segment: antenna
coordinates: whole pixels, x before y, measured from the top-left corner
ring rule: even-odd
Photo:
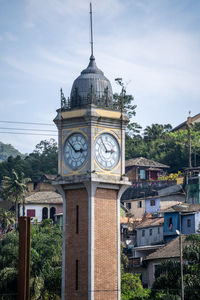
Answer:
[[[91,56],[93,56],[93,31],[92,16],[92,4],[90,1],[90,27],[91,39],[90,43],[91,45]]]

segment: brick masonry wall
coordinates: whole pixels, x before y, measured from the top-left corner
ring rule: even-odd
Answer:
[[[66,295],[65,300],[88,300],[88,195],[86,189],[78,189],[76,190],[68,190],[66,193],[66,268],[65,266],[66,274]],[[77,204],[79,207],[79,233],[76,233],[76,208]],[[76,290],[76,260],[78,260],[79,273],[78,284],[78,290]]]
[[[117,300],[118,278],[118,274],[117,270],[118,264],[117,256],[118,252],[117,245],[117,191],[115,190],[102,189],[98,188],[96,192],[95,199],[95,253],[94,257],[95,271],[95,287],[94,285],[95,292],[95,300]]]

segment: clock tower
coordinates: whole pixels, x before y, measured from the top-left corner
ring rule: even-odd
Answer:
[[[120,198],[129,183],[125,175],[125,130],[128,119],[125,112],[121,109],[119,103],[114,103],[111,84],[102,71],[97,68],[93,54],[92,31],[91,25],[91,54],[88,67],[82,71],[80,75],[73,83],[70,97],[66,99],[61,89],[61,106],[57,111],[57,115],[54,121],[58,129],[59,140],[58,175],[55,182],[63,197],[63,253],[62,278],[62,300],[120,300]]]

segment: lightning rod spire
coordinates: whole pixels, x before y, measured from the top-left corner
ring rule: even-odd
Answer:
[[[90,1],[90,27],[91,41],[90,40],[91,48],[91,58],[93,55],[93,30],[92,15],[92,4]]]

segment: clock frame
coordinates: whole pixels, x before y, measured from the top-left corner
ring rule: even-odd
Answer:
[[[117,165],[120,159],[120,148],[119,143],[115,136],[114,135],[110,133],[105,132],[98,135],[95,141],[95,159],[98,165],[104,170],[110,170],[114,169]]]
[[[88,142],[86,138],[82,133],[78,132],[74,132],[68,136],[64,144],[63,150],[64,148],[63,155],[65,164],[70,170],[75,171],[79,170],[84,166],[88,159]]]

